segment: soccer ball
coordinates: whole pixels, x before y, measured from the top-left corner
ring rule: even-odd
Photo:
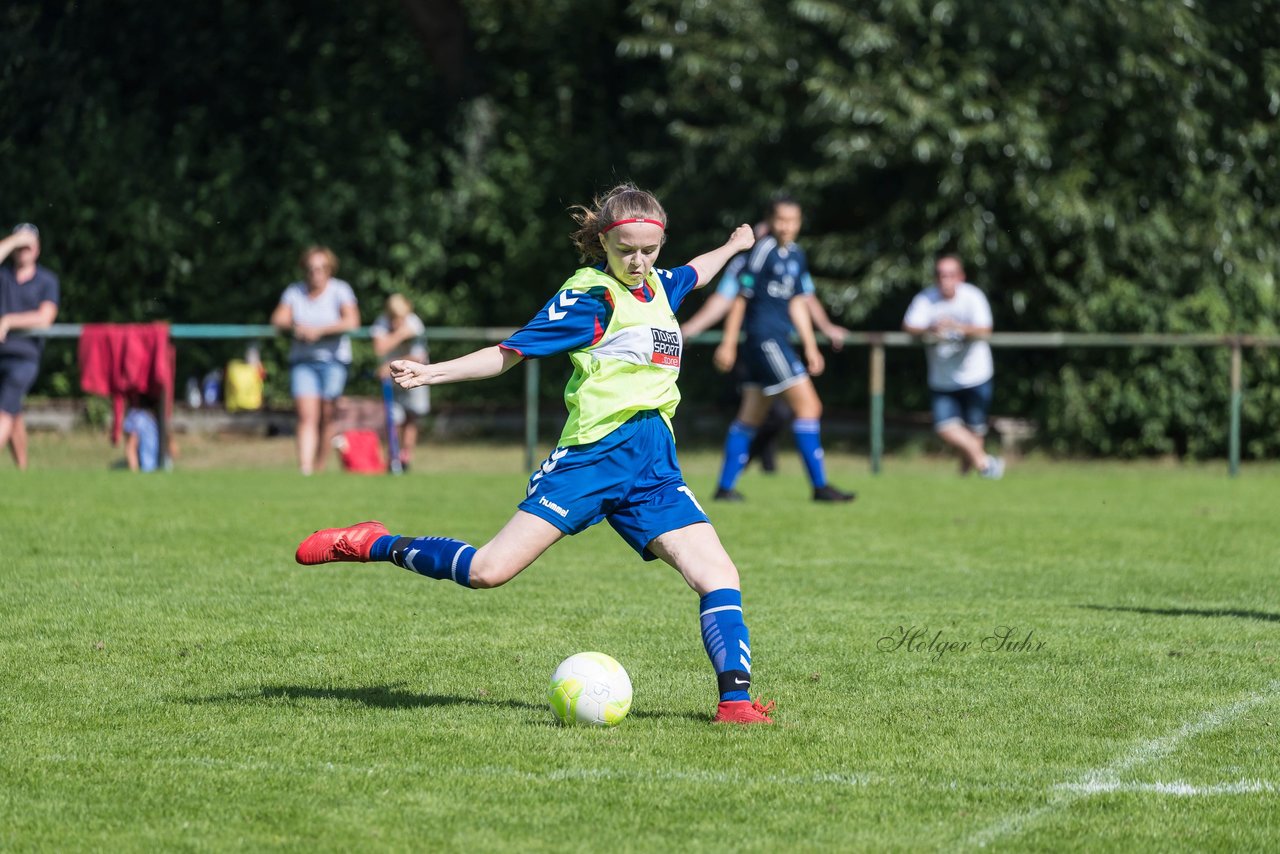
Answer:
[[[556,669],[551,678],[548,695],[551,708],[556,718],[563,724],[586,724],[598,726],[614,726],[621,722],[629,712],[632,700],[632,687],[627,672],[614,658],[599,652],[582,652],[565,659]]]

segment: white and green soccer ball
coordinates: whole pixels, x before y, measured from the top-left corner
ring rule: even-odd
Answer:
[[[599,726],[614,726],[621,722],[629,712],[632,701],[632,685],[624,668],[613,657],[597,652],[582,652],[565,659],[556,669],[551,678],[548,695],[551,708],[556,718],[563,724],[585,724]]]

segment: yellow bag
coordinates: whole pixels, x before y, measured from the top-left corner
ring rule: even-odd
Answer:
[[[252,364],[239,359],[229,361],[226,368],[224,383],[224,397],[226,410],[230,412],[239,411],[257,410],[262,408],[264,382],[260,365]]]

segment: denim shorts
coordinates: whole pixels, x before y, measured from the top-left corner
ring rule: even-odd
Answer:
[[[993,396],[994,381],[990,379],[975,387],[944,391],[932,390],[932,411],[935,432],[962,423],[977,435],[985,435],[987,431],[987,422]]]
[[[290,383],[291,393],[294,398],[321,398],[332,401],[342,395],[347,377],[347,367],[344,363],[333,361],[308,361],[294,363],[291,367],[291,378]]]

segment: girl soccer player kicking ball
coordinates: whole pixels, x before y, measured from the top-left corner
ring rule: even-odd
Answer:
[[[569,415],[557,448],[529,479],[526,497],[511,520],[493,539],[478,548],[451,538],[392,535],[377,521],[318,531],[300,543],[295,559],[304,566],[339,561],[387,561],[423,575],[473,588],[492,588],[511,580],[566,534],[575,534],[604,519],[646,560],[663,559],[700,595],[701,636],[716,673],[720,699],[714,722],[769,724],[771,707],[750,700],[751,655],[737,570],[683,477],[677,461],[671,419],[680,397],[677,385],[683,343],[674,312],[691,291],[711,281],[732,256],[753,246],[752,228],[741,224],[723,245],[671,271],[653,268],[665,238],[667,215],[655,196],[626,183],[573,212],[579,229],[571,236],[587,266],[578,270],[528,324],[501,344],[430,366],[402,359],[391,363],[392,376],[403,389],[498,376],[524,359],[568,353],[575,369],[564,393]]]

